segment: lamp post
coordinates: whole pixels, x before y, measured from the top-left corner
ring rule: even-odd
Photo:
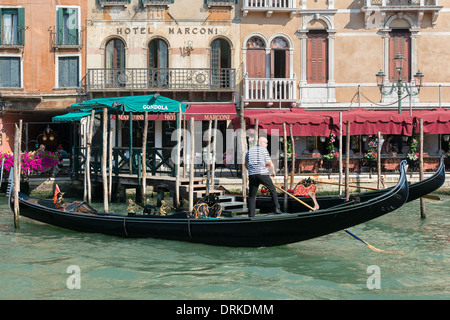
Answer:
[[[399,52],[394,59],[395,68],[398,73],[398,79],[392,82],[392,85],[389,91],[384,91],[384,80],[386,75],[381,69],[376,75],[377,80],[377,84],[382,95],[391,95],[395,91],[397,91],[398,103],[398,113],[401,114],[402,112],[402,108],[401,104],[402,96],[405,91],[411,96],[415,96],[419,94],[423,81],[424,75],[419,71],[414,75],[415,83],[417,90],[416,92],[410,91],[408,87],[408,83],[401,79],[401,71],[402,71],[405,59]]]

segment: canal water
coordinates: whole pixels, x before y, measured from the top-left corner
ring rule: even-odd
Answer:
[[[386,252],[375,252],[343,231],[319,238],[299,243],[269,248],[231,248],[153,239],[126,239],[96,234],[79,233],[38,223],[22,218],[20,230],[14,230],[12,215],[8,208],[6,200],[3,196],[0,200],[0,299],[156,299],[160,300],[211,299],[262,299],[266,300],[289,299],[450,299],[450,196],[442,196],[440,201],[427,200],[425,220],[421,220],[418,201],[407,204],[395,212],[349,229],[353,233],[375,247]]]

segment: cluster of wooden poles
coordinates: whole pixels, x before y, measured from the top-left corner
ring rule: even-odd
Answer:
[[[350,143],[351,125],[350,121],[346,121],[346,135],[345,172],[343,175],[343,122],[342,112],[339,113],[339,171],[339,183],[334,183],[322,181],[319,183],[339,185],[339,194],[342,194],[341,186],[345,187],[345,198],[349,201],[350,193],[350,188],[359,188],[375,190],[380,190],[382,182],[381,167],[381,132],[377,133],[378,142],[377,147],[377,188],[364,187],[360,186],[350,185],[349,180],[350,173],[349,169],[350,165]],[[292,166],[289,174],[288,162],[287,139],[287,132],[286,123],[283,123],[284,165],[284,190],[288,190],[288,184],[290,184],[290,189],[294,189],[295,161],[296,156],[291,156]],[[419,118],[419,179],[423,181],[423,119]],[[295,144],[292,127],[292,124],[289,124],[289,130],[291,142],[291,154],[295,155]],[[420,208],[421,218],[426,218],[424,198],[420,198]],[[244,109],[241,107],[240,122],[241,128],[245,131]],[[247,184],[245,171],[243,177],[242,187],[244,199],[246,195],[246,188]],[[254,130],[254,136],[256,142],[258,138],[258,119],[255,119]],[[284,191],[284,210],[287,210],[288,202],[288,193]],[[245,139],[241,144],[242,148],[246,148]],[[344,184],[342,182],[344,175]],[[244,149],[242,154],[245,155]]]
[[[22,119],[19,124],[15,123],[14,153],[14,227],[19,228],[19,212],[18,193],[20,189],[20,167]],[[90,164],[95,109],[91,112],[88,130],[84,182],[84,200],[91,204],[91,193]],[[206,181],[208,194],[214,184],[215,161],[210,162],[216,158],[216,138],[212,144],[212,157],[210,156],[211,150],[211,133],[217,131],[217,118],[214,122],[214,130],[211,130],[213,120],[209,120],[209,128],[207,158],[207,177]],[[195,146],[193,137],[194,133],[194,118],[190,118],[190,128],[191,136],[189,170],[189,212],[193,209],[194,172]],[[286,191],[290,182],[290,188],[294,189],[295,157],[291,157],[292,165],[289,179],[287,145],[287,132],[286,123],[283,123],[284,161],[284,186]],[[107,169],[107,161],[102,161],[102,171],[104,211],[109,212],[108,206],[112,193],[112,165]],[[107,108],[103,108],[103,140],[102,159],[109,159],[112,164],[112,135],[111,125],[108,133],[108,115]],[[141,187],[143,203],[146,203],[146,181],[147,177],[146,162],[146,154],[148,123],[148,112],[144,112],[144,130],[142,144],[142,180]],[[343,167],[343,158],[339,156],[339,193],[341,193],[341,186],[345,186],[345,198],[349,198],[349,187],[363,188],[359,186],[350,186],[349,181],[349,167],[350,141],[348,137],[346,147],[345,181],[342,185]],[[179,142],[176,151],[176,161],[175,204],[180,205],[180,153],[181,145]],[[419,179],[423,180],[423,119],[419,119]],[[244,202],[246,201],[247,177],[247,170],[243,164],[242,169],[242,190]],[[241,133],[241,164],[245,163],[245,155],[247,151],[246,135]],[[339,155],[343,155],[342,136],[342,112],[339,112]],[[381,157],[377,156],[378,190],[381,186]],[[240,120],[241,132],[245,132],[244,108],[241,104],[240,113]],[[294,137],[292,133],[292,124],[289,124],[289,129],[292,148],[291,152],[295,155],[295,148]],[[421,218],[425,218],[425,205],[422,197],[420,203]],[[258,139],[258,119],[255,119],[254,136],[256,142]],[[181,104],[177,121],[177,128],[181,128]],[[347,120],[346,134],[350,138],[350,122]],[[177,130],[177,141],[181,142],[181,130]],[[284,205],[287,210],[287,192],[284,196]],[[381,146],[378,142],[377,154],[381,155]],[[381,135],[378,131],[378,141],[381,141]],[[132,163],[130,155],[130,168]],[[183,142],[186,146],[186,138]]]

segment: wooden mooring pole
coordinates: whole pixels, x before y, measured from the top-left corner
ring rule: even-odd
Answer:
[[[108,112],[106,106],[103,110],[102,119],[103,126],[102,155],[102,174],[103,190],[104,212],[109,212],[109,207],[108,184],[107,166],[108,144]]]
[[[15,124],[14,148],[13,166],[14,168],[14,224],[15,228],[20,228],[20,223],[19,219],[20,215],[19,204],[19,199],[18,195],[20,190],[20,169],[21,147],[22,135],[21,137],[22,129],[22,120],[20,120],[19,125]]]
[[[423,120],[421,117],[419,120],[419,180],[423,180],[423,163],[424,165],[423,158],[423,144],[424,140],[423,127]],[[425,209],[425,202],[423,198],[421,196],[420,201],[420,208],[421,218],[424,219],[426,218]]]
[[[209,195],[210,191],[211,173],[211,145],[212,125],[212,120],[208,120],[208,138],[207,147],[206,172],[206,195]]]
[[[91,202],[91,188],[90,169],[91,147],[92,143],[93,131],[93,127],[95,119],[95,111],[94,108],[91,112],[91,115],[89,119],[89,124],[87,136],[86,154],[85,161],[84,187],[84,201],[86,201],[90,206]]]
[[[147,146],[148,124],[148,111],[144,111],[144,130],[142,140],[142,162],[141,160],[142,169],[141,192],[142,204],[145,205],[147,204],[147,196],[146,191],[147,187],[146,182],[147,184],[147,164],[146,166],[147,158],[146,159],[147,151]],[[177,175],[178,173],[178,166],[177,168]]]
[[[190,119],[190,159],[189,166],[190,164],[189,177],[189,212],[192,212],[194,203],[193,204],[194,174],[195,149],[194,140],[195,134],[194,119],[192,116]]]
[[[246,127],[244,113],[244,99],[242,95],[241,98],[240,109],[239,113],[240,121],[240,125],[241,133],[240,138],[241,160],[240,158],[242,170],[242,188],[243,202],[247,202],[247,170],[245,166],[245,158],[247,150],[246,133]]]
[[[351,138],[350,133],[350,121],[347,121],[346,136],[346,158],[345,177],[345,197],[348,202],[350,196],[349,187],[349,176],[350,152],[350,142]]]
[[[177,140],[176,159],[175,163],[176,169],[175,193],[175,197],[173,205],[176,208],[180,207],[180,178],[181,172],[180,168],[181,162],[181,146],[182,148],[181,141],[181,127],[182,119],[181,104],[179,104],[179,108],[177,118],[177,122],[176,126],[177,130]],[[186,154],[184,147],[183,150],[184,154]],[[185,140],[185,134],[182,139]]]
[[[291,124],[289,124],[289,129],[291,141],[291,152],[292,154],[291,159],[292,163],[290,179],[290,189],[294,190],[294,185],[295,167],[296,160],[295,151],[295,140],[293,134],[293,125]]]
[[[215,185],[215,174],[216,164],[217,136],[218,124],[217,119],[214,119],[213,132],[213,136],[212,155],[211,174],[211,178],[212,188],[214,191]]]
[[[381,187],[381,146],[381,134],[379,131],[377,134],[377,142],[378,140],[377,147],[377,188],[380,189]]]
[[[339,195],[342,195],[342,187],[343,163],[343,123],[342,112],[339,112],[339,157],[338,161],[339,169]]]
[[[283,135],[284,155],[284,190],[286,190],[287,192],[288,186],[288,161],[287,156],[288,158],[287,151],[287,135],[286,124],[287,123],[283,122]],[[288,197],[286,193],[284,195],[284,211],[286,212],[288,209]]]

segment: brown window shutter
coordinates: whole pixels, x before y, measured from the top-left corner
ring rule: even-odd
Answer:
[[[393,60],[399,52],[405,59],[404,64],[401,74],[401,79],[409,82],[411,80],[410,63],[410,53],[411,51],[410,46],[411,40],[409,31],[394,31],[390,33],[389,61],[389,80],[392,82],[398,79],[398,73],[395,68],[395,64]]]
[[[307,79],[308,83],[326,83],[328,79],[327,70],[327,33],[308,33],[307,50]]]
[[[265,78],[266,63],[265,50],[263,49],[254,49],[250,50],[247,50],[246,58],[247,62],[246,70],[249,78]]]

